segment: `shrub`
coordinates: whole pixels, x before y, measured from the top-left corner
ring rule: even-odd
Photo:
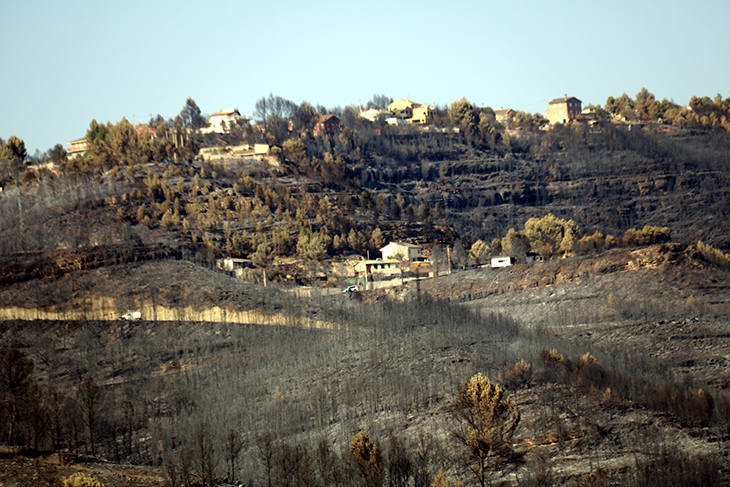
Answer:
[[[556,368],[564,361],[564,357],[555,349],[548,351],[547,349],[543,349],[539,356],[541,362],[544,368],[552,369]]]
[[[380,452],[377,446],[365,432],[359,432],[352,438],[350,446],[350,457],[354,464],[366,487],[377,487],[382,485],[383,466]]]
[[[532,371],[531,364],[522,359],[508,368],[498,379],[508,387],[513,388],[518,388],[528,383],[532,377]]]
[[[645,225],[643,229],[639,230],[631,228],[626,231],[622,240],[623,246],[648,245],[670,241],[671,239],[671,230],[667,227],[654,227],[656,226]]]
[[[594,234],[583,236],[578,242],[578,248],[581,253],[588,253],[599,252],[603,250],[605,245],[605,242],[603,234],[599,232],[592,233]]]
[[[551,214],[549,214],[540,219],[536,218],[530,218],[525,224],[524,234],[529,239],[530,245],[533,251],[538,251],[544,258],[548,258],[558,252],[570,253],[573,250],[574,244],[579,231],[577,224],[572,220],[567,221]]]
[[[59,483],[59,487],[105,487],[103,483],[102,483],[93,477],[85,475],[86,474],[80,472],[72,475],[68,477],[62,479]]]
[[[471,472],[482,487],[488,484],[488,477],[504,463],[512,458],[513,453],[511,439],[520,419],[519,407],[509,397],[505,397],[502,388],[479,373],[468,380],[459,388],[459,392],[452,405],[451,413],[455,423],[452,433],[457,445],[455,449],[460,453],[459,458],[467,470]]]
[[[730,254],[726,254],[719,250],[709,245],[705,244],[700,240],[697,244],[697,250],[703,258],[719,266],[727,268],[730,267]]]
[[[714,396],[710,393],[701,389],[694,389],[682,384],[667,382],[660,385],[639,377],[634,377],[612,369],[606,369],[589,353],[567,360],[555,350],[548,351],[544,348],[539,357],[542,367],[537,376],[538,380],[545,382],[550,381],[576,385],[584,391],[591,391],[605,404],[622,405],[626,399],[656,410],[666,412],[684,420],[708,427],[713,421],[724,425],[730,416],[730,402],[723,396]]]
[[[441,471],[436,475],[432,484],[432,487],[450,487],[451,485],[447,472]],[[455,487],[464,487],[463,482],[458,482]]]
[[[622,484],[631,487],[637,486],[646,487],[655,487],[671,485],[682,486],[699,486],[722,485],[721,464],[715,456],[699,457],[692,457],[684,453],[662,450],[664,451],[652,452],[643,458],[637,458],[635,466],[622,480]]]

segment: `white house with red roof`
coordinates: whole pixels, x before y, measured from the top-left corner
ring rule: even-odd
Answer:
[[[234,124],[242,125],[245,119],[241,115],[238,109],[232,108],[230,109],[221,110],[211,115],[208,119],[209,126],[202,129],[202,133],[226,133],[230,132],[231,126]]]

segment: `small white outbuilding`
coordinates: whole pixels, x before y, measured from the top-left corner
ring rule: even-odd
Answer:
[[[501,267],[505,267],[510,266],[514,264],[516,260],[513,256],[500,255],[498,256],[491,256],[491,268]]]

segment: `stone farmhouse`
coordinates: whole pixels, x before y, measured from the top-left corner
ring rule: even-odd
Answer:
[[[551,124],[572,122],[577,119],[581,113],[581,100],[574,97],[568,97],[567,94],[562,98],[557,98],[549,102],[549,107],[546,111],[545,116]]]

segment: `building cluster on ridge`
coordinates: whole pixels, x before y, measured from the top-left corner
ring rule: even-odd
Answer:
[[[360,116],[374,122],[381,118],[391,125],[409,124],[426,125],[432,123],[434,107],[414,102],[407,98],[393,101],[388,105],[387,110],[372,108],[360,111]],[[545,117],[550,124],[565,123],[587,118],[592,119],[593,112],[589,109],[583,111],[581,100],[566,94],[562,97],[551,100],[545,112]],[[504,123],[517,114],[515,110],[508,108],[506,109],[495,110],[496,121]]]
[[[381,118],[391,125],[409,124],[426,125],[432,123],[434,108],[411,101],[407,98],[393,101],[388,105],[387,110],[372,108],[365,110],[361,110],[360,116],[373,122]]]
[[[387,105],[387,109],[368,108],[359,112],[360,116],[372,122],[383,120],[390,125],[412,124],[417,125],[428,125],[432,123],[435,108],[425,104],[414,102],[406,98],[393,101]],[[595,114],[590,109],[582,110],[581,100],[567,95],[551,100],[545,112],[545,117],[550,124],[565,123],[583,119],[592,119]],[[217,133],[222,134],[229,133],[232,127],[236,125],[242,126],[251,122],[248,112],[243,117],[237,108],[221,109],[207,118],[208,125],[201,129],[202,133]],[[335,135],[339,130],[340,118],[333,114],[324,114],[317,117],[311,135]],[[68,156],[72,157],[85,152],[89,147],[89,142],[86,136],[69,142]],[[517,113],[514,109],[508,108],[495,111],[496,120],[504,124]],[[147,130],[152,130],[151,136],[155,137],[154,129],[145,124],[137,124],[136,129],[138,133]]]

